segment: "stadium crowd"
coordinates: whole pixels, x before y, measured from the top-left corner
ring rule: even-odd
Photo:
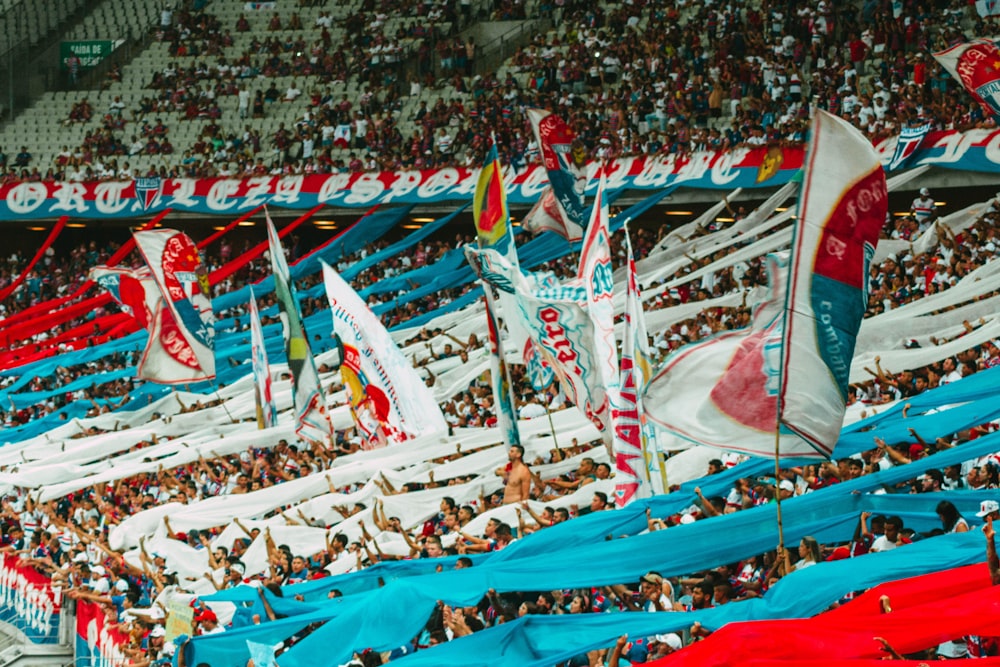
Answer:
[[[131,514],[167,501],[189,503],[219,494],[248,493],[328,469],[335,458],[358,450],[358,438],[345,432],[332,452],[312,443],[283,443],[273,450],[251,448],[243,453],[202,459],[190,465],[122,479],[47,503],[35,503],[23,492],[4,500],[4,543],[63,585],[70,597],[97,602],[134,637],[135,655],[155,660],[172,649],[159,641],[164,611],[152,601],[185,586],[156,554],[146,554],[141,569],[127,562],[108,545],[108,531]],[[486,482],[481,498],[461,507],[443,500],[439,516],[423,524],[406,527],[375,504],[371,530],[397,532],[409,546],[408,556],[385,554],[370,536],[353,542],[334,533],[325,552],[296,554],[268,543],[269,571],[246,577],[240,557],[256,533],[224,545],[212,544],[213,530],[172,534],[195,548],[212,549],[213,564],[227,576],[212,580],[221,588],[251,581],[270,588],[325,575],[324,566],[340,558],[353,558],[351,570],[399,557],[416,558],[497,550],[540,529],[610,506],[607,492],[596,491],[587,507],[547,505],[539,512],[523,501],[551,502],[613,475],[599,442],[574,443],[528,462],[513,448],[510,465],[491,476],[450,478],[396,488],[386,479],[376,480],[384,496],[478,480]],[[487,595],[478,607],[463,609],[441,608],[411,648],[430,646],[524,614],[613,612],[633,609],[682,610],[735,602],[762,594],[785,573],[819,562],[902,545],[929,536],[908,531],[898,517],[861,515],[856,538],[848,544],[822,545],[805,538],[796,551],[764,553],[745,561],[676,578],[664,578],[652,571],[639,582],[590,589]],[[889,222],[882,233],[887,240],[910,240],[930,227],[937,228],[940,242],[927,253],[892,256],[872,268],[869,312],[874,315],[951,287],[957,279],[994,258],[997,206],[991,206],[966,230],[956,235],[939,223],[936,210],[919,217],[923,192],[914,201],[915,214]],[[725,496],[705,497],[697,490],[698,502],[682,514],[648,518],[651,531],[770,503],[777,493],[789,498],[922,458],[996,430],[993,423],[926,442],[914,431],[913,441],[893,447],[877,441],[863,454],[820,465],[784,469],[779,479],[743,478]],[[1000,351],[989,341],[939,363],[893,374],[877,365],[871,381],[856,385],[852,400],[875,405],[911,397],[1000,363]],[[766,282],[759,257],[665,292],[652,303],[656,309],[746,290]],[[1000,460],[994,455],[927,472],[898,486],[897,492],[925,493],[945,489],[987,489],[1000,487]],[[656,334],[650,342],[662,354],[712,333],[742,325],[750,315],[746,307],[709,309]],[[452,427],[490,425],[495,422],[488,380],[484,375],[441,404]],[[426,242],[411,256],[392,258],[357,276],[358,288],[433,259],[469,240],[464,237]],[[478,338],[443,340],[441,331],[423,331],[406,344],[425,343],[426,351],[414,360],[428,372],[430,362],[458,355],[463,361],[482,344]],[[57,287],[39,279],[34,301],[62,293],[83,279],[84,268],[113,251],[91,244],[70,254],[75,265],[50,266],[73,281]],[[513,375],[522,417],[540,417],[567,404],[557,387],[535,393],[525,378]],[[619,652],[634,661],[671,652],[683,645],[681,635],[669,635],[622,643]],[[517,526],[493,520],[482,534],[467,534],[462,527],[479,514],[506,502],[521,505]],[[38,378],[32,389],[52,388],[80,374],[125,368],[130,358],[111,358],[89,369],[65,369],[54,378]],[[995,654],[996,644],[965,643],[964,639],[939,648],[940,655]],[[546,479],[534,472],[536,468],[586,454],[574,472]],[[943,532],[967,530],[970,522],[944,503],[939,508]],[[224,631],[207,606],[195,612],[197,633]],[[658,238],[646,230],[636,230],[634,245],[642,255],[651,252]],[[102,395],[127,398],[132,379],[96,388]],[[571,254],[544,267],[566,276],[572,273],[577,257]],[[227,284],[229,289],[264,276],[263,262]],[[380,241],[341,262],[341,269],[385,246]],[[738,456],[711,462],[709,475],[739,464]],[[678,277],[724,257],[724,253],[693,262],[679,271]],[[234,253],[226,240],[209,260],[213,266]],[[612,250],[617,265],[623,261],[622,236],[614,235]],[[612,648],[605,655],[582,656],[575,664],[590,664],[616,653]],[[187,412],[211,406],[215,401],[185,406]],[[6,413],[6,424],[15,425],[23,415]],[[685,639],[696,640],[705,631],[693,627]],[[339,508],[345,518],[365,507]],[[330,488],[331,492],[351,493],[360,487]],[[983,503],[984,516],[996,516],[996,509]],[[453,547],[442,547],[444,536],[457,538]],[[450,460],[474,453],[460,450]],[[142,440],[136,450],[155,443]],[[302,515],[302,525],[315,525]]]
[[[889,2],[868,2],[856,13],[820,0],[812,6],[780,3],[664,7],[636,2],[611,10],[579,2],[541,3],[536,10],[556,23],[560,36],[543,35],[512,57],[506,76],[470,76],[474,47],[424,35],[431,3],[408,4],[414,20],[403,33],[383,35],[379,7],[366,2],[366,14],[353,16],[345,48],[331,49],[330,25],[300,26],[275,14],[269,24],[303,32],[300,40],[286,45],[262,32],[256,54],[229,54],[226,44],[244,25],[222,26],[208,14],[175,14],[176,22],[163,36],[177,55],[217,59],[219,66],[180,68],[151,82],[151,95],[139,110],[110,109],[84,146],[69,152],[43,178],[25,146],[8,169],[6,180],[130,178],[127,156],[146,152],[184,155],[161,174],[194,176],[334,170],[480,164],[491,127],[511,164],[538,159],[523,112],[528,105],[561,110],[596,158],[731,148],[736,145],[802,141],[810,98],[852,120],[876,141],[915,121],[953,130],[992,125],[925,54],[964,38],[961,21],[974,21],[963,2],[935,15],[909,2],[898,16]],[[140,568],[110,547],[108,532],[127,517],[165,502],[188,504],[217,495],[250,493],[330,469],[336,458],[357,452],[357,437],[344,432],[333,450],[302,441],[201,459],[189,465],[123,478],[42,504],[23,491],[2,500],[2,548],[50,575],[69,598],[96,602],[129,637],[134,664],[167,664],[175,647],[164,642],[166,603],[188,586],[161,555],[143,548]],[[557,500],[613,475],[600,442],[574,443],[528,461],[513,447],[509,465],[477,478],[455,477],[395,488],[387,478],[375,479],[383,496],[480,481],[485,492],[467,505],[444,498],[436,518],[407,527],[375,501],[372,522],[357,542],[335,532],[322,552],[298,553],[267,540],[268,570],[248,575],[242,557],[259,530],[226,544],[214,543],[218,530],[174,532],[169,537],[210,553],[212,586],[221,590],[248,582],[269,590],[326,575],[326,565],[348,558],[354,570],[394,558],[431,558],[493,551],[575,517],[611,508],[607,493],[597,490],[588,506],[560,505]],[[785,574],[817,563],[900,547],[939,532],[963,532],[976,522],[942,501],[940,530],[917,534],[898,517],[860,514],[853,541],[823,545],[808,537],[795,547],[671,579],[654,572],[616,586],[503,594],[487,591],[479,605],[460,609],[441,606],[406,651],[419,650],[528,614],[601,613],[703,609],[760,596]],[[886,222],[885,239],[908,241],[935,225],[940,239],[928,252],[893,255],[871,268],[869,315],[885,312],[952,287],[959,279],[996,258],[997,203],[961,234],[950,233],[922,191],[909,214]],[[685,512],[648,518],[650,532],[744,510],[915,461],[997,430],[992,423],[927,442],[914,432],[912,442],[893,446],[877,441],[860,456],[783,470],[778,478],[741,478],[725,496],[703,496]],[[907,398],[1000,364],[1000,350],[991,341],[939,362],[894,373],[877,365],[870,381],[856,385],[851,400],[877,405]],[[41,302],[71,293],[118,248],[90,242],[63,254],[49,253],[1,308],[4,319]],[[652,310],[738,293],[766,284],[762,258],[754,258],[665,291],[646,305]],[[912,493],[1000,488],[1000,458],[993,455],[926,472],[893,490]],[[661,357],[684,344],[748,323],[750,311],[744,306],[707,309],[654,335],[650,343]],[[318,78],[365,76],[368,99],[334,101],[320,87],[313,93],[248,90],[258,79],[306,67]],[[569,665],[652,661],[708,634],[697,628],[630,641],[569,661]],[[5,427],[60,410],[60,400],[94,399],[94,414],[127,405],[134,381],[125,377],[23,410],[0,410]],[[433,262],[468,240],[463,238],[424,240],[416,251],[382,261],[353,279],[358,290]],[[481,376],[441,404],[452,427],[490,425],[496,421],[488,379]],[[405,142],[390,111],[443,70],[461,96],[418,108],[414,135]],[[454,356],[463,361],[483,344],[479,338],[443,341],[443,331],[424,331],[407,343],[427,343],[414,360],[433,384],[430,362]],[[269,139],[277,158],[252,128],[252,119],[283,100],[302,109],[303,123]],[[566,405],[558,386],[539,393],[515,372],[515,390],[522,417],[539,418]],[[52,390],[87,375],[127,369],[136,360],[121,355],[35,379],[30,390]],[[941,657],[998,655],[994,638],[957,638],[934,651]],[[463,288],[413,302],[383,318],[392,327],[460,295]],[[172,122],[205,122],[202,144],[165,150]],[[517,526],[494,520],[478,535],[463,530],[477,515],[506,503],[519,507]],[[215,287],[219,294],[264,278],[268,263],[258,258]],[[390,77],[405,42],[423,65],[408,88]],[[226,631],[210,608],[195,599],[195,635]],[[383,553],[368,531],[397,533],[409,547],[405,556]],[[225,238],[205,256],[210,270],[241,254]],[[20,274],[26,259],[14,253],[0,265],[0,290]],[[212,100],[219,95],[240,96],[240,119],[224,119]],[[662,236],[637,228],[632,241],[640,258],[649,255]],[[581,461],[572,473],[545,478],[536,469],[575,457]],[[985,500],[976,518],[986,520],[988,545],[1000,506]],[[541,267],[564,277],[575,273],[575,254]],[[725,250],[685,266],[663,283],[725,258]],[[38,344],[88,320],[82,318],[20,343]],[[339,166],[331,151],[339,137],[357,157]],[[340,263],[342,269],[388,245],[378,240]],[[437,21],[455,23],[468,5],[446,4]],[[742,463],[734,456],[710,462],[708,476]],[[349,63],[319,54],[359,52],[366,56]],[[381,664],[383,657],[373,652],[357,655],[357,665]],[[90,123],[94,112],[83,103],[71,121]],[[624,264],[623,238],[613,236],[615,265]],[[521,3],[497,3],[500,14],[524,11]],[[354,493],[362,485],[331,486],[330,493]],[[304,315],[324,307],[319,301],[306,301]],[[265,619],[237,616],[232,627]],[[476,453],[461,449],[437,464]],[[156,444],[155,438],[135,442],[136,451]],[[339,507],[344,518],[367,508]],[[303,290],[319,280],[314,276],[299,282]],[[373,296],[372,306],[398,294]],[[216,402],[185,406],[195,412]],[[304,515],[288,521],[315,525]],[[152,114],[167,120],[142,124]]]
[[[673,154],[751,146],[802,143],[810,103],[849,119],[877,143],[913,123],[958,131],[995,125],[929,54],[992,30],[995,18],[981,19],[970,5],[956,1],[943,11],[928,12],[922,4],[870,0],[860,6],[823,3],[729,3],[725,5],[632,3],[604,6],[577,2],[513,4],[517,13],[531,9],[531,19],[553,20],[554,29],[538,33],[497,71],[475,72],[476,44],[455,34],[468,20],[468,8],[454,2],[409,4],[389,21],[384,8],[371,1],[341,21],[324,12],[309,26],[294,14],[251,26],[246,17],[227,27],[208,11],[180,10],[158,36],[170,44],[171,59],[148,85],[150,92],[131,110],[118,98],[105,110],[94,110],[83,97],[65,121],[88,125],[83,144],[60,151],[53,164],[38,164],[27,146],[11,160],[0,150],[5,182],[128,179],[138,176],[195,177],[301,174],[481,165],[491,132],[497,137],[504,161],[519,168],[539,158],[525,108],[550,109],[565,117],[594,158]],[[198,122],[202,127],[193,145],[173,146],[168,129],[174,122]],[[268,136],[261,136],[253,120],[273,115],[291,119]],[[140,154],[163,157],[145,173],[136,173],[127,160]],[[248,50],[237,54],[232,35],[252,30],[256,34]],[[347,81],[357,84],[357,98],[334,94],[331,84]],[[218,101],[227,95],[239,98],[236,110],[223,114]],[[283,90],[275,85],[276,76],[299,76]],[[419,96],[428,89],[438,93],[433,103]]]

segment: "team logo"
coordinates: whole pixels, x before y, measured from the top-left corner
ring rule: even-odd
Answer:
[[[924,138],[930,130],[930,124],[925,124],[918,127],[907,127],[902,130],[898,138],[894,153],[890,161],[886,167],[887,172],[902,168],[916,152],[922,143]]]
[[[149,210],[160,196],[162,189],[162,180],[160,177],[134,178],[135,197],[144,211]]]
[[[780,170],[783,164],[784,156],[782,149],[776,146],[767,148],[766,153],[760,164],[756,179],[756,183],[762,183],[774,177]]]

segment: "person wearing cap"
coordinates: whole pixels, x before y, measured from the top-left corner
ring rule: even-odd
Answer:
[[[163,625],[157,624],[153,624],[152,626],[142,639],[140,644],[141,648],[149,658],[154,660],[158,658],[163,650],[165,641],[165,629]]]
[[[981,502],[979,513],[977,512],[976,516],[989,522],[993,520],[1000,519],[1000,502],[993,500],[985,500]]]
[[[640,577],[638,598],[622,584],[611,587],[612,592],[616,595],[618,600],[625,604],[627,611],[647,611],[651,612],[672,610],[673,606],[669,596],[664,592],[664,588],[670,586],[669,581],[664,585],[664,578],[658,572],[650,571]]]
[[[917,223],[919,233],[925,231],[931,222],[936,211],[935,203],[928,188],[925,187],[920,190],[919,195],[912,201],[910,212]]]
[[[659,659],[679,650],[683,647],[683,642],[680,636],[675,633],[659,634],[654,636],[650,644],[650,649],[647,661]]]
[[[214,611],[206,607],[194,615],[193,621],[195,625],[195,634],[200,635],[209,635],[224,632],[224,628],[220,626],[217,616]]]

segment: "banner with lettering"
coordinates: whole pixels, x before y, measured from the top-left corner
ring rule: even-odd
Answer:
[[[306,209],[321,205],[360,209],[380,203],[419,204],[472,200],[479,169],[447,168],[437,170],[256,177],[245,179],[161,179],[154,184],[134,181],[70,182],[55,183],[25,182],[0,186],[0,220],[53,218],[63,215],[86,218],[127,218],[171,208],[179,212],[226,215],[243,213],[264,204],[288,209]],[[678,184],[701,189],[770,188],[788,183],[804,164],[804,147],[741,147],[728,152],[700,152],[687,155],[639,156],[610,161],[607,166],[607,190],[657,190]],[[907,166],[925,165],[985,173],[1000,173],[1000,129],[929,132]],[[537,164],[515,173],[511,169],[504,175],[508,204],[521,206],[534,204],[550,184],[544,165]],[[884,165],[892,160],[898,138],[892,136],[875,146]],[[587,195],[594,195],[596,180],[588,184]]]
[[[46,644],[58,642],[59,613],[61,601],[61,593],[53,590],[50,579],[33,568],[22,564],[17,556],[4,553],[0,568],[0,620],[16,627],[28,637],[31,642]]]
[[[324,282],[333,320],[333,331],[344,344],[345,362],[358,378],[358,371],[364,371],[366,386],[359,387],[371,405],[359,405],[359,412],[367,409],[381,426],[387,439],[393,442],[400,442],[413,437],[446,432],[449,428],[433,395],[380,322],[349,284],[327,264],[322,263]],[[347,349],[352,349],[349,363]]]
[[[468,244],[464,249],[467,260],[479,277],[497,289],[517,296],[517,315],[529,332],[534,344],[553,370],[568,398],[599,430],[610,452],[613,446],[613,435],[611,417],[611,402],[602,372],[604,360],[600,358],[600,346],[596,340],[601,334],[587,308],[588,289],[581,279],[550,287],[539,274],[521,271],[493,249],[478,249]]]

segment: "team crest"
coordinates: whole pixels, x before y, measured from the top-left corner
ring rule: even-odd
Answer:
[[[774,177],[779,171],[783,163],[784,157],[782,149],[776,146],[772,146],[766,149],[766,154],[762,160],[757,172],[756,183],[762,183]]]
[[[150,210],[160,195],[162,190],[162,180],[160,177],[134,178],[134,186],[136,199],[144,211]]]

